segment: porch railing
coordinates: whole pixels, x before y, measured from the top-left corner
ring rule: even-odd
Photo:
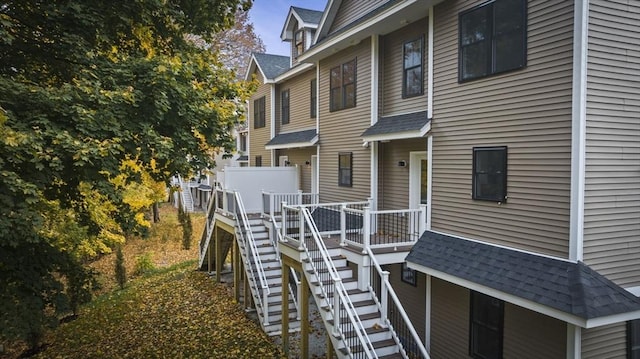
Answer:
[[[301,288],[301,283],[296,272],[293,268],[290,268],[289,279],[289,286],[288,290],[290,295],[293,300],[297,315],[297,319],[300,320],[301,316],[299,315],[301,314],[298,302],[300,298],[302,298]],[[276,251],[276,257],[281,267],[282,267],[282,261],[278,244],[278,242],[283,242],[284,240],[282,237],[280,230],[274,217],[270,217],[270,223],[271,227],[269,236]],[[286,273],[281,273],[284,275]]]
[[[282,211],[282,203],[284,202],[290,205],[302,205],[317,204],[319,201],[319,194],[315,193],[304,193],[302,190],[294,193],[280,193],[268,192],[262,191],[262,211],[261,215],[264,217],[274,217],[280,215]]]
[[[345,208],[343,216],[344,218],[344,224],[341,233],[341,244],[345,244],[364,249],[369,248],[390,248],[407,245],[412,245],[416,243],[420,236],[426,230],[426,206],[422,205],[420,209],[388,210],[374,211],[367,207],[360,209]]]
[[[366,251],[372,264],[370,267],[370,283],[369,290],[373,295],[374,300],[380,309],[382,322],[389,326],[394,340],[399,346],[404,358],[421,358],[430,359],[429,355],[427,351],[398,298],[394,290],[389,281],[389,272],[382,269],[371,249],[367,247]]]
[[[254,294],[258,297],[255,306],[259,306],[262,312],[264,326],[269,325],[269,316],[268,297],[270,291],[260,256],[258,251],[244,206],[240,194],[237,192],[223,191],[224,194],[223,199],[227,200],[226,206],[229,206],[229,199],[227,195],[231,194],[233,199],[231,208],[235,209],[235,213],[240,229],[238,232],[238,241],[242,244],[241,247],[244,253],[246,272],[251,285],[256,289]]]
[[[299,225],[297,235],[301,250],[303,250],[309,261],[312,273],[318,284],[322,296],[325,300],[333,320],[333,331],[332,335],[342,341],[348,357],[377,358],[377,354],[370,340],[354,306],[350,299],[346,289],[316,226],[309,209],[303,206],[291,207],[283,204],[283,211],[290,216],[294,214],[299,217],[298,221]],[[329,293],[334,296],[331,301]]]

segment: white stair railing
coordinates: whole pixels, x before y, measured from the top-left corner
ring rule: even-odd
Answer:
[[[299,212],[300,218],[300,229],[299,238],[301,246],[308,258],[313,274],[318,281],[322,296],[326,301],[333,319],[333,336],[341,341],[349,357],[354,357],[353,348],[359,348],[358,355],[363,355],[367,358],[379,358],[371,342],[343,283],[310,213],[307,208],[300,207],[296,208],[284,207]],[[329,301],[329,294],[333,292],[333,301]]]
[[[208,203],[207,214],[205,225],[199,246],[199,261],[198,268],[202,268],[207,252],[213,232],[215,225],[216,199],[215,192],[212,193],[214,194],[211,198]]]
[[[193,198],[188,184],[183,181],[181,176],[178,173],[177,178],[180,189],[179,194],[179,199],[182,205],[183,210],[187,212],[194,212],[194,207]]]
[[[301,297],[301,283],[294,269],[290,267],[290,274],[292,280],[289,281],[289,288],[290,298],[292,298],[295,306],[298,320],[300,319],[300,310],[299,306],[298,301]],[[284,242],[282,235],[276,221],[274,217],[269,217],[272,228],[270,236],[271,242],[276,252],[276,256],[279,264],[282,269],[282,262],[278,245],[278,242]],[[292,282],[295,283],[295,290],[291,284]],[[282,275],[286,275],[283,272]]]
[[[241,196],[237,191],[234,191],[235,207],[235,213],[240,229],[238,232],[239,236],[239,240],[243,245],[243,254],[247,276],[249,280],[255,289],[255,295],[259,298],[256,302],[257,309],[262,312],[263,318],[263,325],[269,325],[269,319],[268,296],[270,293],[263,267],[253,235]]]
[[[401,349],[401,353],[404,358],[416,358],[420,357],[426,359],[430,358],[428,353],[395,292],[388,279],[389,275],[389,271],[383,271],[370,247],[365,250],[371,261],[371,279],[369,289],[381,311],[382,321],[388,325],[394,341],[398,344]],[[374,275],[378,276],[380,280],[380,287],[377,286],[378,281],[374,280]],[[389,313],[393,313],[393,318],[389,318]]]

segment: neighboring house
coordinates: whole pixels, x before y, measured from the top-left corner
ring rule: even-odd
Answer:
[[[300,190],[319,194],[320,202],[355,202],[369,199],[373,211],[426,208],[426,230],[410,248],[393,248],[398,257],[380,255],[390,281],[432,358],[640,358],[640,66],[640,2],[623,0],[554,1],[538,0],[400,0],[383,1],[330,0],[324,12],[291,7],[281,34],[283,41],[291,42],[291,57],[254,53],[246,78],[256,78],[261,84],[248,103],[248,155],[249,167],[299,166]],[[348,253],[352,266],[369,266]]]

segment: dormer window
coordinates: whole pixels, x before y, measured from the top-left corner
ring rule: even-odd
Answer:
[[[296,58],[304,52],[304,29],[299,29],[301,30],[296,31],[294,35],[295,56]]]

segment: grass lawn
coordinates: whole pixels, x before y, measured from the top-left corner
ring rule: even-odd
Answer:
[[[98,278],[103,288],[100,295],[90,303],[82,307],[78,318],[63,324],[47,334],[44,341],[46,349],[33,358],[283,358],[282,352],[261,329],[259,324],[248,318],[240,305],[236,303],[228,286],[218,284],[204,272],[195,271],[199,240],[204,224],[204,215],[193,215],[194,238],[191,250],[183,250],[181,242],[181,231],[177,219],[177,211],[166,203],[161,208],[161,221],[151,229],[151,236],[145,239],[135,238],[128,240],[123,249],[129,280],[124,290],[119,290],[113,276],[115,254],[106,255],[90,265],[100,273]],[[136,270],[141,261],[146,263],[147,271]],[[4,352],[0,357],[12,357],[10,353]]]

